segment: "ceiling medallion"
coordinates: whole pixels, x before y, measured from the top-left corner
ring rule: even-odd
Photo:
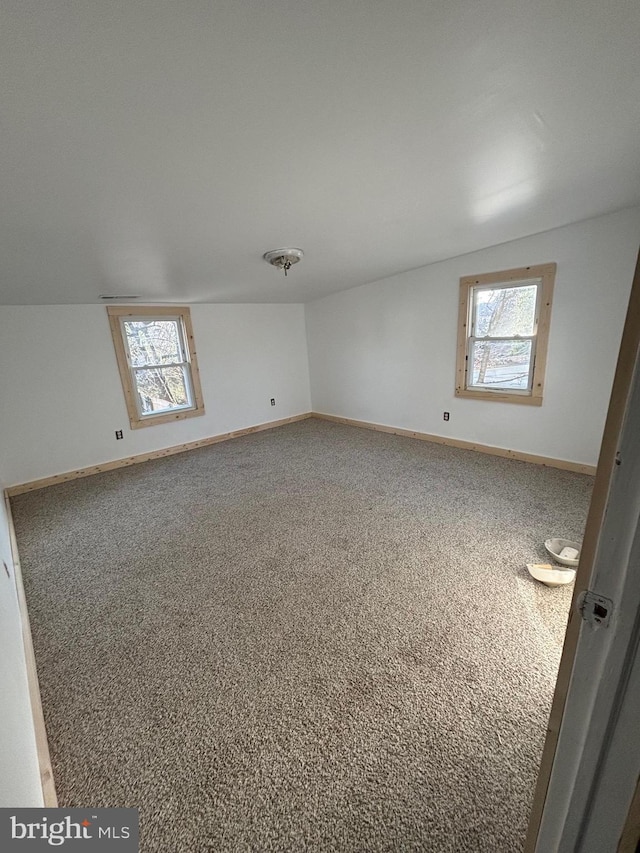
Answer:
[[[303,251],[297,248],[283,248],[266,252],[263,256],[264,260],[276,267],[284,270],[285,276],[290,268],[301,260],[303,256]]]

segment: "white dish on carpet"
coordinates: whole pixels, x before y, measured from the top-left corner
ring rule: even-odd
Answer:
[[[571,583],[575,579],[576,573],[575,569],[557,569],[549,564],[527,564],[527,568],[532,577],[550,587],[556,587],[565,585]]]
[[[546,550],[555,561],[563,565],[571,567],[577,567],[579,560],[581,548],[581,544],[573,541],[560,538],[552,538],[545,541],[544,545]]]

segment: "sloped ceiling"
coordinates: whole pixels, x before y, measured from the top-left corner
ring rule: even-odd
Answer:
[[[135,294],[147,302],[304,301],[409,269],[640,202],[640,4],[631,0],[432,0],[107,0],[4,0],[1,13],[0,60],[2,135],[0,150],[0,302],[4,304],[92,303],[103,294]],[[287,245],[303,248],[306,258],[285,277],[261,259],[265,251]]]

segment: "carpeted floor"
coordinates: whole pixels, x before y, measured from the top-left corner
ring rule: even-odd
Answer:
[[[316,420],[309,420],[211,447],[26,494],[12,500],[58,794],[62,805],[140,807],[143,853],[199,853],[203,851],[520,851],[522,847],[572,591],[542,587],[527,576],[525,562],[546,560],[542,541],[553,534],[580,540],[593,481],[588,477]]]

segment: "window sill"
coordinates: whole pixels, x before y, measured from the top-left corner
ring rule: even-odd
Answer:
[[[456,389],[455,396],[463,398],[484,400],[488,401],[521,404],[519,405],[542,406],[542,396],[514,394],[510,394],[502,392],[480,391],[465,389]]]
[[[204,407],[171,413],[160,414],[142,419],[130,419],[130,425],[131,429],[145,428],[151,426],[168,423],[193,417],[204,415],[205,413]]]

